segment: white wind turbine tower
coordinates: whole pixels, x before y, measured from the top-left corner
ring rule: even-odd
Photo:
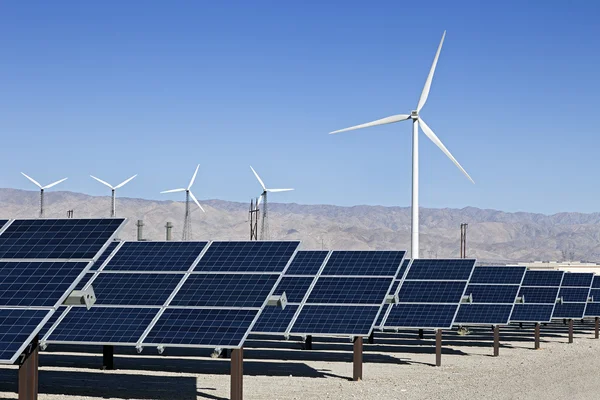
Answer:
[[[137,174],[133,176],[122,182],[114,187],[105,181],[102,180],[92,175],[90,175],[90,177],[101,183],[105,185],[111,189],[111,217],[116,217],[116,190],[122,187],[129,182],[134,179],[137,175]]]
[[[411,225],[411,258],[419,258],[419,204],[418,199],[419,177],[418,161],[419,163],[418,142],[418,129],[420,125],[423,132],[434,144],[438,146],[441,150],[462,172],[470,181],[474,183],[473,179],[469,175],[452,155],[440,140],[420,116],[420,112],[427,100],[431,86],[432,81],[446,33],[445,30],[435,56],[416,109],[409,114],[403,114],[395,115],[374,121],[344,129],[339,130],[329,133],[332,134],[374,126],[395,123],[405,120],[412,119],[413,123],[412,148],[412,197],[411,208],[412,212]]]
[[[40,218],[44,218],[44,192],[45,190],[57,185],[68,179],[69,178],[64,178],[58,181],[52,183],[45,186],[40,185],[38,182],[29,176],[22,172],[21,172],[23,176],[24,176],[33,183],[39,188],[40,188]]]
[[[251,169],[254,174],[259,182],[263,190],[261,194],[257,203],[257,207],[262,201],[263,205],[263,209],[261,219],[261,225],[260,240],[270,240],[267,207],[267,193],[285,192],[295,190],[291,188],[283,189],[268,189],[255,170],[250,166]]]
[[[167,193],[184,192],[186,193],[185,210],[184,228],[183,229],[182,240],[192,240],[192,229],[191,220],[190,201],[190,197],[203,212],[205,211],[191,191],[191,188],[196,178],[200,166],[199,163],[191,179],[187,188],[182,188],[163,191],[160,193]]]

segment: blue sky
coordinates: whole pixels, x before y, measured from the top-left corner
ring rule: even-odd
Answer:
[[[69,180],[57,188],[97,195],[107,194],[105,188],[88,177],[91,173],[115,184],[137,172],[140,176],[120,191],[120,196],[178,200],[180,196],[159,195],[158,191],[186,185],[197,163],[202,164],[195,190],[197,197],[244,201],[260,192],[248,165],[252,164],[270,187],[294,187],[297,191],[273,196],[271,201],[347,205],[368,204],[409,206],[410,202],[411,154],[411,126],[408,122],[332,136],[327,132],[414,109],[444,28],[448,32],[428,102],[420,114],[475,180],[473,186],[425,136],[421,134],[421,207],[475,207],[552,213],[562,211],[598,212],[598,172],[599,124],[600,6],[595,2],[482,2],[425,1],[411,4],[399,1],[341,2],[233,1],[115,2],[1,2],[0,7],[0,127],[3,149],[0,161],[2,187],[34,189],[18,172],[24,171],[44,183],[68,176]]]

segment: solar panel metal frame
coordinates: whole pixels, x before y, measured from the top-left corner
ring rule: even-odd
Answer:
[[[562,319],[581,319],[585,317],[585,311],[587,307],[587,304],[589,300],[591,290],[593,286],[594,278],[594,273],[588,273],[578,272],[580,273],[575,272],[574,274],[591,274],[592,276],[588,289],[585,303],[581,302],[563,301],[562,304],[584,304],[583,311],[582,315],[571,317],[554,317],[554,313],[556,312],[556,304],[553,310],[552,317],[553,320]],[[587,288],[584,286],[562,286],[564,281],[564,277],[570,272],[566,272],[563,275],[563,281],[561,281],[561,285],[559,289],[558,296],[559,300],[561,298],[560,293],[563,288]]]
[[[59,308],[70,294],[76,287],[79,282],[89,271],[95,262],[106,249],[127,222],[127,218],[110,218],[113,219],[122,219],[121,223],[110,237],[91,259],[2,259],[3,262],[29,262],[33,261],[38,262],[83,262],[87,261],[87,265],[74,280],[69,287],[52,307],[33,307],[25,306],[21,307],[15,306],[0,308],[5,309],[47,310],[49,312],[42,321],[22,345],[11,359],[7,360],[0,360],[0,364],[13,364],[52,316]],[[5,231],[16,219],[12,219],[1,228],[0,235],[2,235]],[[35,218],[30,218],[22,220],[32,220]]]
[[[523,269],[523,273],[519,284],[505,283],[500,284],[498,283],[469,283],[468,281],[466,291],[470,285],[477,286],[517,286],[517,290],[514,298],[511,303],[498,302],[500,303],[480,302],[476,302],[465,304],[466,305],[470,304],[483,305],[511,305],[511,311],[508,316],[508,317],[504,323],[494,324],[495,325],[505,325],[509,324],[511,315],[522,284],[524,280],[527,269],[526,267],[519,267]],[[455,321],[455,326],[461,325],[476,326],[489,326],[491,323],[479,323],[475,322],[461,323]],[[494,266],[494,268],[514,268],[519,266]],[[473,272],[474,274],[477,267],[476,265]],[[460,307],[464,304],[459,304],[459,310],[460,312]]]
[[[564,271],[560,271],[558,272],[562,272],[561,281],[558,287],[556,286],[547,286],[525,285],[520,286],[519,293],[522,288],[526,287],[539,288],[558,288],[556,295],[556,299],[552,305],[552,312],[549,319],[545,320],[536,321],[530,320],[521,320],[512,318],[512,313],[514,315],[515,307],[519,306],[519,303],[515,303],[513,307],[513,311],[511,314],[511,318],[509,319],[509,323],[529,322],[540,323],[551,323],[552,318],[560,290],[560,288],[562,285],[562,281],[564,278]],[[521,304],[531,305],[535,305],[546,306],[550,305],[550,303],[527,303],[525,298],[525,303]],[[530,270],[528,269],[525,274],[530,271],[538,271],[543,272],[543,270]],[[550,272],[556,271],[558,270],[547,271]],[[523,280],[524,282],[525,276]]]
[[[394,296],[398,295],[400,288],[401,287],[405,277],[407,274],[412,264],[413,259],[411,258],[408,263],[403,273],[402,277],[398,277],[400,278],[395,280],[399,281],[399,283],[394,292],[395,293],[389,293],[394,295]],[[385,326],[384,324],[392,310],[393,304],[390,304],[385,311],[383,318],[381,319],[380,324],[376,326],[377,329],[382,330],[386,327]]]
[[[381,330],[417,329],[426,329],[430,330],[443,329],[451,329],[453,326],[460,307],[460,302],[456,305],[456,309],[451,322],[448,326],[412,326],[408,327],[404,326],[387,326],[386,324],[393,307],[397,305],[395,304],[389,307],[386,315],[381,322]],[[451,282],[465,282],[465,284],[461,298],[464,297],[466,290],[476,267],[477,259],[467,259],[473,261],[473,265],[468,280],[446,279],[433,280],[415,279],[408,280],[417,282],[428,281]],[[414,259],[412,259],[409,265],[406,269],[403,277],[396,291],[395,295],[398,295],[413,265]],[[456,303],[434,303],[412,302],[402,302],[397,304],[407,304],[440,305],[453,305]],[[428,259],[433,261],[438,260],[442,261],[447,260],[456,260],[454,259]]]
[[[600,307],[594,307],[599,308],[597,313],[593,313],[590,311],[588,315],[588,308],[592,305],[600,304],[600,275],[595,275],[592,280],[592,284],[588,295],[588,299],[589,299],[584,312],[584,318],[593,318],[600,317]],[[597,291],[599,295],[597,300],[594,299],[593,293],[597,293],[595,292]],[[598,281],[597,287],[595,287],[595,281]]]
[[[269,299],[272,295],[298,251],[302,241],[292,240],[286,241],[282,240],[277,242],[293,242],[299,244],[281,272],[265,271],[244,272],[240,271],[193,271],[215,241],[207,241],[207,243],[187,271],[143,271],[139,270],[129,271],[113,271],[109,273],[164,274],[177,274],[183,276],[162,306],[116,305],[99,305],[93,307],[112,308],[149,308],[156,309],[157,313],[136,342],[100,342],[78,341],[61,341],[48,339],[74,306],[69,306],[47,332],[41,342],[47,344],[95,345],[131,346],[141,349],[145,347],[202,348],[213,348],[218,347],[226,349],[233,349],[240,348],[249,335],[261,312],[267,305]],[[237,346],[223,346],[188,344],[151,343],[144,341],[167,309],[186,309],[190,310],[197,309],[230,310],[256,310],[257,314]],[[171,306],[170,304],[189,277],[194,274],[201,275],[221,274],[226,275],[265,275],[280,274],[261,307],[238,307],[206,306]],[[126,241],[122,241],[112,253],[98,269],[93,272],[95,276],[86,284],[85,288],[92,286],[96,276],[103,273],[104,268],[117,253]],[[255,243],[260,241],[252,241]]]
[[[357,336],[355,332],[318,333],[310,332],[304,332],[292,331],[297,320],[304,306],[342,306],[346,307],[359,306],[378,306],[379,310],[372,320],[369,333],[373,331],[378,318],[383,309],[387,295],[393,285],[402,266],[406,252],[402,251],[404,254],[397,267],[395,275],[322,275],[323,270],[325,269],[331,257],[336,251],[330,251],[307,291],[294,316],[290,322],[284,334],[287,338],[291,335],[330,337],[348,336],[353,337]],[[308,300],[316,284],[321,276],[327,277],[352,278],[391,278],[389,286],[385,296],[383,296],[381,303],[377,304],[365,303],[352,304],[348,303],[308,303]],[[389,250],[376,250],[368,252],[380,252]],[[365,250],[356,250],[356,252],[365,252]]]

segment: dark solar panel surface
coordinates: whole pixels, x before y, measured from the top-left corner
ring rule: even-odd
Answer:
[[[251,326],[254,319],[259,311],[243,309],[236,310],[228,309],[185,309],[167,308],[143,342],[149,344],[211,346],[222,347],[240,347]]]
[[[308,298],[307,303],[352,304],[380,304],[387,294],[392,280],[388,278],[354,278],[326,277],[322,276],[318,280]]]
[[[402,303],[393,306],[384,325],[387,327],[402,327],[425,328],[430,328],[434,329],[442,327],[451,327],[458,308],[458,304],[410,304]]]
[[[594,276],[592,284],[592,288],[600,288],[600,275],[598,276]]]
[[[404,251],[334,251],[331,255],[321,275],[343,275],[366,276],[396,276],[405,253]]]
[[[104,270],[109,271],[153,271],[184,272],[189,269],[207,244],[207,242],[178,242],[171,241],[167,242],[125,242],[119,250],[105,267]]]
[[[520,285],[523,278],[523,274],[525,273],[526,267],[498,266],[479,266],[474,269],[473,274],[468,284],[511,284]]]
[[[557,303],[554,309],[554,313],[552,314],[552,318],[558,318],[579,319],[583,318],[586,306],[586,303]]]
[[[381,307],[379,306],[329,306],[305,305],[291,329],[291,333],[298,334],[333,334],[344,334],[356,336],[363,335],[369,335],[373,324]]]
[[[554,308],[554,304],[515,304],[510,318],[511,322],[550,322]]]
[[[274,292],[275,295],[280,295],[286,292],[287,301],[290,303],[301,303],[307,291],[314,279],[313,277],[304,277],[288,276],[284,276],[278,285]],[[262,313],[261,316],[262,319]]]
[[[434,259],[430,260],[426,259],[415,259],[412,263],[407,275],[405,279],[416,280],[468,280],[475,264],[475,260],[471,259]]]
[[[283,311],[280,307],[268,307],[264,308],[260,315],[258,320],[252,329],[253,332],[272,333],[270,332],[281,333],[285,332],[296,312],[299,306],[300,305],[290,305],[289,303]]]
[[[590,288],[570,287],[562,287],[559,293],[559,297],[565,302],[581,302],[585,303],[587,300]]]
[[[399,302],[404,303],[454,303],[458,304],[461,300],[465,287],[465,282],[457,281],[405,281],[402,285],[398,294]]]
[[[524,298],[525,303],[537,303],[554,304],[558,296],[559,287],[522,287],[520,290],[519,296]]]
[[[69,342],[104,343],[124,343],[135,344],[159,310],[158,308],[139,308],[105,307],[95,306],[88,310],[84,307],[73,307],[63,320],[49,336],[49,340]]]
[[[564,271],[549,271],[527,270],[524,277],[522,285],[519,291],[519,295],[523,300],[525,304],[515,304],[510,319],[511,322],[550,322],[559,291]]]
[[[592,303],[587,303],[585,311],[585,316],[588,317],[600,317],[600,302],[594,302]]]
[[[275,272],[279,273],[283,272],[289,261],[299,245],[299,241],[269,241],[265,242],[257,241],[252,242],[213,242],[193,271],[199,272],[208,271],[223,272],[227,271],[232,272]]]
[[[51,311],[47,310],[8,309],[0,309],[0,360],[7,362],[11,360],[27,340],[37,329],[44,319]]]
[[[113,242],[110,242],[106,249],[101,253],[97,260],[93,265],[91,269],[91,270],[95,270],[99,269],[106,260],[109,257],[119,244],[121,242],[115,241],[111,241]]]
[[[0,306],[22,306],[53,307],[60,299],[89,263],[85,262],[36,262],[0,262]]]
[[[486,285],[481,284],[477,285],[468,285],[465,295],[472,295],[473,303],[504,303],[512,305],[514,302],[519,290],[519,285]]]
[[[116,218],[105,219],[45,219],[15,220],[0,236],[0,258],[5,259],[93,259],[101,249],[123,223],[124,219]]]
[[[548,271],[528,270],[525,274],[525,276],[521,286],[545,286],[560,287],[564,271]]]
[[[475,324],[482,324],[501,325],[506,324],[513,308],[513,304],[461,304],[455,323],[468,324],[468,323]]]
[[[191,274],[173,299],[170,305],[175,306],[210,307],[261,307],[266,300],[277,281],[280,274],[263,274],[251,275],[245,274]]]
[[[323,263],[329,252],[330,251],[298,251],[287,270],[285,275],[316,275]]]
[[[138,273],[101,273],[92,283],[97,300],[95,304],[100,305],[162,306],[184,276],[183,274],[160,274]]]
[[[565,273],[562,282],[561,287],[590,287],[593,279],[594,275],[593,273]]]

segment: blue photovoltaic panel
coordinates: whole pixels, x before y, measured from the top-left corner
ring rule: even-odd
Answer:
[[[111,241],[113,242],[110,242],[106,249],[101,253],[97,260],[93,265],[91,269],[91,270],[95,270],[99,269],[109,256],[116,248],[119,244],[121,242],[115,241]]]
[[[449,259],[445,260],[441,259],[415,259],[412,263],[407,275],[405,279],[414,280],[468,280],[475,264],[475,259]]]
[[[394,280],[394,281],[389,291],[389,294],[395,294],[397,291],[401,281],[399,280]]]
[[[472,295],[472,303],[503,303],[512,305],[514,302],[519,290],[519,285],[492,285],[479,284],[475,285],[469,285],[464,295]]]
[[[502,325],[507,323],[513,308],[513,304],[461,304],[454,324],[479,324]]]
[[[313,277],[303,277],[289,276],[285,275],[282,279],[274,291],[274,295],[280,295],[285,292],[287,299],[288,303],[300,303],[303,299],[314,279]]]
[[[575,319],[579,319],[583,318],[585,311],[586,303],[557,303],[554,309],[552,316],[553,319],[559,318]]]
[[[10,362],[20,355],[20,350],[32,334],[34,334],[38,327],[51,311],[47,310],[13,309],[0,309],[0,361],[5,363]]]
[[[194,269],[195,272],[211,271],[218,272],[283,272],[289,261],[299,245],[298,241],[251,241],[247,242],[213,242]]]
[[[48,341],[96,343],[101,344],[111,343],[120,344],[135,344],[158,312],[160,308],[132,308],[95,306],[88,310],[84,307],[73,307],[66,315],[62,321],[49,336]]]
[[[283,310],[279,307],[265,307],[262,311],[257,321],[251,331],[258,333],[281,333],[285,332],[296,312],[299,306],[300,305],[292,305],[288,304]]]
[[[305,305],[293,325],[290,332],[293,334],[330,334],[334,332],[339,335],[365,336],[370,334],[372,326],[381,307],[379,306],[333,306]]]
[[[523,298],[526,304],[534,303],[541,304],[554,304],[557,299],[559,291],[559,287],[521,287],[521,288],[518,296]]]
[[[592,284],[592,288],[600,288],[600,276],[594,276]]]
[[[143,342],[147,344],[176,345],[192,345],[198,347],[218,347],[235,348],[240,347],[252,324],[259,311],[255,310],[241,309],[186,309],[168,308],[157,321],[146,338]]]
[[[206,307],[231,307],[260,308],[267,299],[280,275],[276,274],[203,274],[191,274],[177,293],[169,305],[173,306]]]
[[[86,262],[0,262],[0,306],[22,306],[53,307],[65,293],[89,263]]]
[[[401,280],[405,273],[408,268],[409,264],[411,260],[409,259],[404,259],[401,266],[400,270],[397,276],[397,280]]]
[[[170,241],[166,242],[125,242],[104,268],[105,271],[153,271],[184,272],[188,270],[206,246],[208,242],[177,242]]]
[[[583,303],[587,302],[588,295],[590,290],[589,288],[571,287],[562,287],[559,293],[559,297],[565,302],[583,302]]]
[[[395,304],[391,309],[385,323],[385,327],[400,327],[429,328],[434,329],[446,327],[451,327],[458,308],[458,304]]]
[[[333,251],[321,275],[342,275],[365,276],[396,276],[405,253],[404,251]]]
[[[589,297],[592,297],[594,302],[600,302],[600,289],[591,289],[589,295]]]
[[[405,281],[400,288],[398,295],[400,303],[454,303],[458,304],[461,300],[465,287],[465,282],[455,281]]]
[[[355,278],[327,277],[321,276],[318,280],[311,292],[306,303],[348,304],[380,304],[387,294],[392,281],[388,278]]]
[[[511,322],[550,322],[554,308],[554,304],[515,304],[510,319]]]
[[[520,285],[527,267],[513,266],[479,266],[474,269],[473,274],[468,284],[511,284]]]
[[[564,273],[563,271],[558,271],[532,270],[528,270],[525,274],[525,276],[521,286],[543,286],[560,287],[561,283]]]
[[[330,251],[298,251],[287,270],[285,275],[316,275],[323,263],[329,252]]]
[[[125,219],[118,218],[109,218],[105,219],[44,219],[14,220],[0,236],[0,259],[92,259],[121,226]]]
[[[587,287],[589,288],[592,282],[594,275],[593,273],[565,273],[562,282],[561,287]]]
[[[102,273],[92,282],[92,286],[97,299],[95,305],[116,305],[147,306],[162,306],[178,284],[183,279],[184,274],[160,274],[138,273]]]
[[[585,311],[585,317],[600,317],[600,302],[596,301],[596,302],[587,303]]]
[[[61,306],[52,314],[48,320],[40,330],[38,334],[40,340],[47,334],[49,330],[59,318],[62,314],[64,312],[67,310],[67,306]]]

